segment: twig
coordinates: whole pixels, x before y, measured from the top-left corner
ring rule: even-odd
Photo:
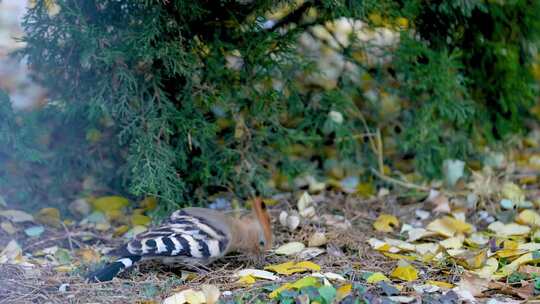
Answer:
[[[70,231],[68,229],[64,223],[63,222],[61,223],[67,235],[69,245],[71,253],[73,254],[73,244]]]
[[[382,140],[380,128],[377,128],[376,134],[377,150],[377,155],[379,168],[379,172],[381,175],[385,175],[384,171],[383,152],[383,142]]]
[[[429,193],[430,189],[426,187],[398,180],[379,173],[378,171],[370,167],[370,171],[379,178],[387,182],[399,185],[406,188],[419,190],[424,191]]]

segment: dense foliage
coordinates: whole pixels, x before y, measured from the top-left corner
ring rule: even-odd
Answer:
[[[384,164],[395,170],[398,160],[413,159],[417,169],[428,177],[438,177],[444,158],[469,158],[482,137],[498,140],[524,127],[524,116],[538,92],[531,71],[540,32],[540,4],[536,1],[423,1],[244,1],[58,0],[59,13],[51,13],[51,1],[38,1],[24,19],[26,48],[19,54],[27,57],[37,80],[49,89],[50,104],[36,113],[17,113],[21,121],[3,122],[0,128],[0,156],[7,159],[2,166],[26,166],[27,170],[14,170],[34,185],[30,189],[55,199],[54,184],[78,196],[83,190],[120,191],[127,188],[132,195],[152,195],[161,198],[164,209],[202,201],[208,194],[227,190],[245,198],[257,191],[267,193],[299,173],[333,171],[338,179],[352,174],[369,178],[369,167],[381,171]],[[28,159],[15,156],[9,129],[17,129],[34,158]],[[335,20],[348,21],[354,30],[342,34]],[[39,183],[44,177],[25,174],[31,171],[55,177],[55,182]],[[382,53],[376,53],[378,32],[384,34]],[[15,177],[3,180],[6,188],[15,183]],[[0,116],[10,116],[8,107],[2,106]],[[356,35],[356,24],[361,24],[363,36]],[[328,74],[337,69],[335,78]],[[384,150],[377,147],[382,141]]]

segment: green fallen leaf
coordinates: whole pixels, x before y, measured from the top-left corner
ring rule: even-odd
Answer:
[[[329,304],[332,303],[335,297],[337,292],[335,288],[331,286],[323,286],[318,289],[319,293],[323,299],[325,303]]]

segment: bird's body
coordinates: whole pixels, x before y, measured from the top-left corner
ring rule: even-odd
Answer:
[[[99,271],[90,274],[88,278],[93,281],[108,281],[115,277],[119,272],[134,265],[137,261],[151,259],[158,259],[166,263],[175,263],[194,266],[207,265],[233,251],[256,254],[271,246],[272,236],[269,217],[262,202],[258,199],[254,201],[252,214],[238,218],[219,211],[203,208],[185,208],[174,212],[167,222],[138,235],[115,252],[120,258]]]

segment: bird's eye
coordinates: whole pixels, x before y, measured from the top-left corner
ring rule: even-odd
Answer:
[[[259,244],[262,248],[265,244],[266,243],[262,240],[261,241],[260,239]]]

